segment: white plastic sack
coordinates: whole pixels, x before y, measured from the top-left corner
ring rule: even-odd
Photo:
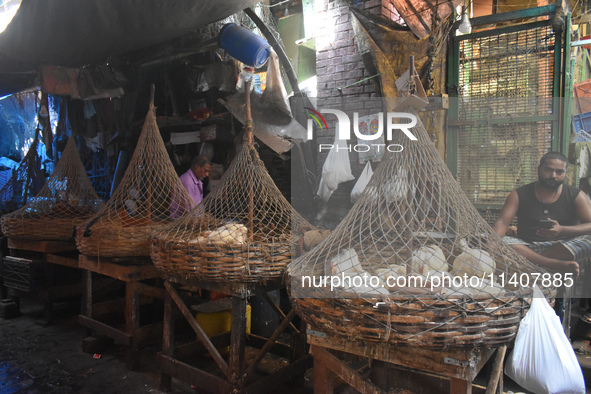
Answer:
[[[364,169],[352,190],[351,195],[351,202],[356,203],[361,196],[365,188],[369,182],[373,174],[372,167],[370,161],[367,161],[366,165]]]
[[[337,188],[340,183],[349,181],[354,179],[351,170],[347,141],[338,139],[338,125],[335,130],[335,140],[331,149],[323,165],[322,174],[317,194],[323,201],[327,202],[332,194]]]
[[[542,292],[536,287],[534,291],[534,298],[530,309],[522,321],[517,335],[514,348],[510,355],[505,368],[505,374],[524,388],[537,394],[585,394],[585,384],[581,368],[571,345],[563,331],[559,318],[543,296]]]

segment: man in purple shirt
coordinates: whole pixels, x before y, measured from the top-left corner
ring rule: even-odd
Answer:
[[[182,207],[173,202],[171,205],[171,218],[177,218],[191,210],[203,200],[203,185],[202,180],[209,175],[211,168],[211,162],[207,156],[203,155],[199,155],[192,160],[190,169],[180,176],[180,179],[183,185],[188,192],[192,200],[190,207]]]

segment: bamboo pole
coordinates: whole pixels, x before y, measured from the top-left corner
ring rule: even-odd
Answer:
[[[152,189],[152,181],[151,176],[147,176],[148,185],[147,196],[146,207],[147,213],[147,217],[148,221],[151,221],[151,211]],[[156,118],[155,115],[154,99],[155,97],[155,86],[153,83],[151,86],[150,98],[149,111],[154,111],[154,118]],[[139,212],[139,205],[138,207],[138,214]]]
[[[254,141],[253,132],[254,126],[252,118],[250,98],[250,90],[252,79],[246,81],[245,88],[246,99],[245,116],[245,131],[248,147],[252,154],[254,150]],[[248,181],[248,220],[249,238],[252,242],[254,233],[254,198],[253,183]]]

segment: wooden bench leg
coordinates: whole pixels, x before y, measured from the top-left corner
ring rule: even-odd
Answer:
[[[174,357],[174,324],[173,303],[169,292],[165,290],[164,297],[164,307],[163,330],[162,353],[166,356]],[[161,371],[160,380],[160,387],[162,391],[171,392],[172,376]]]
[[[334,394],[334,379],[331,372],[325,367],[322,363],[315,360],[314,363],[314,394]]]
[[[502,390],[503,364],[507,348],[507,346],[503,345],[497,349],[496,355],[492,370],[486,390],[486,394],[495,394],[497,391],[497,389],[499,382]]]
[[[472,383],[466,380],[457,378],[450,378],[450,394],[471,394],[472,392]]]
[[[137,370],[139,367],[139,354],[137,346],[136,330],[139,328],[140,311],[139,310],[139,295],[132,282],[126,282],[126,304],[125,311],[126,333],[130,335],[132,339],[129,349],[127,351],[127,366],[129,370]]]

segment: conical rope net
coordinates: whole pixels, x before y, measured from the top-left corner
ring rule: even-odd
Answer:
[[[318,246],[289,265],[287,272],[290,295],[300,315],[313,329],[348,339],[435,348],[495,346],[512,340],[515,336],[521,319],[528,308],[534,281],[549,294],[554,293],[555,277],[529,262],[505,244],[482,218],[457,183],[438,153],[416,113],[410,106],[407,112],[415,115],[419,121],[411,130],[418,140],[412,141],[402,132],[394,132],[391,143],[402,145],[403,151],[386,153],[360,199],[333,232]]]
[[[0,210],[0,215],[5,215],[23,206],[30,198],[34,197],[43,186],[45,179],[41,170],[41,161],[39,155],[37,154],[38,138],[35,138],[32,143],[27,153],[17,168],[0,190],[0,200],[2,207]]]
[[[97,212],[103,204],[91,184],[77,150],[74,135],[68,141],[61,157],[48,181],[35,197],[29,199],[23,207],[9,214],[2,217],[2,226],[4,234],[10,238],[42,240],[67,241],[73,239],[75,226],[81,223]]]
[[[76,229],[76,242],[79,250],[83,255],[113,258],[118,257],[146,257],[150,255],[150,238],[152,231],[164,228],[172,220],[188,212],[194,203],[179,178],[171,162],[158,128],[152,92],[152,97],[149,108],[136,148],[121,182],[105,206],[95,215]]]
[[[312,229],[311,225],[297,213],[276,186],[266,169],[253,144],[244,141],[241,150],[235,158],[215,189],[189,214],[173,223],[155,235],[152,244],[152,261],[164,275],[182,280],[196,280],[212,282],[261,282],[281,278],[296,249],[301,249],[303,233]]]

